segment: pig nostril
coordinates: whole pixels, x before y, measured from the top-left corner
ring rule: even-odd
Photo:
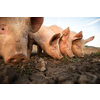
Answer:
[[[77,58],[78,57],[74,55],[73,58]]]
[[[4,28],[1,29],[4,30]]]
[[[24,62],[26,60],[23,58],[19,61]]]
[[[15,58],[13,58],[8,61],[10,62],[14,62],[15,60]]]

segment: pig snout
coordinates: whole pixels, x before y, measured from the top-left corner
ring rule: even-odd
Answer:
[[[20,47],[14,47],[14,45],[9,45],[9,49],[6,49],[5,52],[3,53],[3,57],[6,64],[16,64],[16,63],[20,63],[20,62],[26,62],[27,59],[27,51],[26,48],[23,48],[23,47],[21,48]],[[17,44],[16,44],[17,45]],[[13,47],[14,47],[14,48]]]
[[[63,58],[62,54],[59,54],[59,57],[56,59],[60,59],[59,60]]]
[[[83,56],[85,55],[81,55],[81,58],[85,57]]]
[[[79,53],[78,52],[77,57],[83,58],[84,57],[83,53]]]
[[[70,55],[70,58],[74,58],[75,56],[76,55],[72,55],[71,57]]]
[[[64,55],[68,55],[70,58],[74,58],[75,56],[70,48],[68,52],[68,48],[65,52],[67,53]]]
[[[22,62],[26,62],[27,59],[25,55],[23,54],[16,54],[12,56],[11,56],[6,59],[5,63],[9,64],[11,64],[9,63],[14,64]]]
[[[63,58],[63,55],[61,53],[57,54],[55,52],[55,55],[54,53],[52,57],[55,59],[59,59],[59,60]]]
[[[21,42],[17,42],[12,38],[7,38],[7,41],[5,41],[2,48],[2,52],[1,52],[4,59],[4,62],[7,64],[14,64],[22,62],[26,62],[27,58],[27,45],[26,47],[27,41],[23,41],[23,39],[19,41]]]

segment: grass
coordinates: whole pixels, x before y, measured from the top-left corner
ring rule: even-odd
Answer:
[[[93,53],[91,54],[97,57],[100,57],[100,52],[95,52],[97,53]]]
[[[69,61],[73,62],[76,62],[80,60],[80,58],[69,58],[68,56],[64,56],[66,57],[63,57],[62,61],[71,62]]]
[[[89,58],[90,56],[95,57],[100,57],[100,52],[95,52],[97,53],[91,53],[90,55],[86,54],[85,54],[83,59]]]
[[[83,58],[72,58],[71,60],[74,62],[82,61],[83,60],[87,60],[85,59],[92,57],[90,56],[95,57],[100,57],[100,52],[95,52],[97,53],[93,53],[89,55],[87,54],[85,54]],[[63,57],[62,61],[64,61],[69,62],[70,60],[71,59],[67,56]]]
[[[18,74],[18,76],[25,75],[28,77],[32,72],[33,70],[31,66],[27,65],[23,65],[25,64],[17,66],[16,71]]]
[[[69,57],[67,56],[66,56],[62,58],[62,61],[64,61],[68,62]]]
[[[81,59],[79,58],[74,58],[72,60],[75,62],[77,62]]]

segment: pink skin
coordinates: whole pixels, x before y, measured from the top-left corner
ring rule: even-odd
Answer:
[[[46,53],[50,56],[56,59],[61,59],[63,57],[59,49],[59,45],[60,33],[56,34],[51,30],[47,27],[43,25],[42,26],[39,30],[39,31],[34,34],[31,35],[34,37],[32,37],[36,42],[42,49],[42,50],[46,51],[44,52]]]
[[[85,44],[88,42],[92,41],[94,38],[94,36],[91,37],[87,39],[81,39],[83,38],[82,31],[80,31],[77,35],[75,32],[71,31],[70,34],[70,36],[73,42],[72,43],[72,50],[75,55],[75,56],[80,57],[84,57],[84,53],[83,49]]]
[[[64,32],[63,31],[63,29],[62,28],[57,26],[58,25],[53,25],[49,27],[55,34],[60,33]]]
[[[70,31],[69,27],[64,30],[60,27],[57,26],[57,25],[53,25],[49,27],[55,34],[60,33],[63,35],[61,36],[59,44],[61,53],[65,56],[69,56],[70,58],[74,57],[74,55],[72,51],[72,41],[70,37],[69,38],[70,32]]]
[[[1,40],[0,45],[0,55],[3,56],[4,60],[5,63],[8,64],[13,64],[21,62],[25,62],[27,59],[27,52],[28,38],[28,34],[30,31],[30,30],[34,32],[38,31],[39,27],[39,25],[42,26],[40,25],[42,24],[38,23],[37,22],[38,19],[35,17],[32,18],[28,17],[18,17],[20,18],[16,17],[1,17],[0,20],[0,42]],[[39,18],[42,19],[44,18]],[[43,22],[42,20],[41,23]],[[36,27],[37,25],[37,29]],[[33,28],[34,27],[36,28]]]
[[[72,51],[72,41],[70,37],[69,36],[70,32],[69,27],[63,31],[62,34],[63,34],[61,38],[59,43],[60,47],[60,50],[63,55],[67,56],[67,55],[71,58],[75,57],[74,56],[73,52]]]

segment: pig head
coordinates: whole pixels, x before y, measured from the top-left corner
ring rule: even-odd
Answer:
[[[87,39],[83,39],[82,31],[80,31],[77,35],[76,32],[71,31],[70,34],[70,36],[73,42],[72,43],[72,50],[75,55],[75,56],[80,57],[84,57],[83,53],[84,55],[84,53],[83,49],[85,44],[88,42],[92,41],[95,37],[93,36]]]
[[[69,27],[62,32],[62,36],[59,43],[61,53],[65,56],[69,56],[71,58],[75,57],[74,56],[73,52],[72,51],[72,41],[69,35],[70,34],[70,30]]]
[[[4,60],[5,63],[9,64],[13,64],[21,62],[25,62],[27,59],[27,52],[28,38],[28,34],[30,31],[30,29],[33,33],[38,31],[43,22],[43,18],[42,17],[38,18],[40,17],[31,17],[33,18],[29,17],[1,17],[0,20],[0,55],[3,56]]]

